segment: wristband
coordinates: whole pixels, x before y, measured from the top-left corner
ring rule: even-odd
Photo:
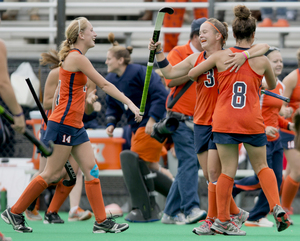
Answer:
[[[157,52],[155,52],[155,54],[159,54],[163,52],[161,48],[161,50]]]
[[[242,53],[246,59],[247,61],[248,57],[245,52],[246,51],[242,52]]]
[[[290,130],[290,121],[287,126],[287,130]]]
[[[113,123],[108,123],[107,122],[106,127],[108,127],[112,125],[115,127],[115,124]]]
[[[22,112],[13,116],[18,117],[19,117],[25,114]]]
[[[248,58],[249,60],[250,57],[250,53],[248,51],[244,51]]]
[[[159,68],[164,68],[169,65],[169,61],[165,58],[165,59],[159,62],[157,62]]]

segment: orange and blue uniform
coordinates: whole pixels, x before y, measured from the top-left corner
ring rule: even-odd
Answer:
[[[47,128],[45,134],[44,141],[48,142],[50,140],[54,141],[55,144],[71,145],[71,146],[80,144],[89,141],[86,131],[83,127],[84,125],[82,120],[83,118],[85,107],[86,89],[87,77],[81,72],[72,72],[65,70],[61,67],[59,71],[59,82],[58,86],[59,90],[57,95],[55,108],[48,121]],[[81,54],[80,50],[74,49],[69,52],[77,51]]]
[[[82,121],[84,113],[85,106],[86,90],[87,77],[81,72],[70,72],[60,67],[59,76],[59,83],[58,85],[59,91],[56,102],[55,110],[50,117],[49,121],[54,121],[54,122],[74,127],[79,128],[83,127],[83,121]]]
[[[231,73],[229,69],[218,73],[218,80],[219,94],[213,118],[213,140],[218,145],[232,144],[237,145],[241,143],[246,143],[254,147],[260,147],[265,148],[267,141],[263,119],[261,112],[259,99],[261,84],[263,76],[256,73],[251,67],[247,59],[237,73]],[[234,183],[234,179],[222,172],[218,179],[216,190],[217,192],[218,219],[222,222],[230,220],[230,203],[231,195]],[[276,186],[276,177],[273,170],[268,167],[263,167],[257,174],[260,184],[268,200],[271,212],[276,205],[280,205],[278,190]],[[238,47],[230,48],[233,53],[238,52],[242,52],[248,49]],[[232,151],[231,155],[235,155]]]
[[[261,96],[261,104],[262,114],[264,121],[266,127],[271,126],[277,128],[281,127],[287,129],[288,124],[289,122],[278,115],[282,105],[282,100],[263,94]],[[274,137],[267,135],[267,162],[269,167],[274,171],[279,189],[282,182],[282,178],[283,164],[282,160],[283,158],[283,149],[281,144],[280,137],[279,133],[277,132]],[[258,200],[255,205],[252,209],[249,214],[248,221],[256,221],[264,217],[269,213],[270,209],[268,202],[262,190],[261,190],[258,197]],[[258,177],[255,175],[253,176],[247,177],[239,180],[235,180],[235,184],[233,188],[233,196],[235,196],[242,191],[247,191],[261,189],[261,188]],[[269,91],[281,95],[283,94],[284,86],[280,80],[277,80],[276,88]]]
[[[237,73],[232,74],[229,69],[218,73],[218,84],[219,94],[214,114],[213,115],[213,122],[214,142],[222,144],[237,144],[244,142],[256,146],[262,146],[266,145],[267,141],[265,133],[265,128],[261,112],[259,99],[260,95],[261,82],[263,77],[252,70],[249,64],[248,60],[246,60]],[[233,53],[238,52],[242,52],[247,49],[236,47],[230,49]],[[233,138],[225,134],[234,135],[236,136]],[[254,134],[258,138],[252,138]],[[240,139],[234,141],[236,138]],[[232,140],[228,140],[229,137]]]
[[[218,96],[218,86],[217,81],[218,77],[218,73],[216,68],[214,68],[204,73],[197,78],[196,85],[196,101],[194,117],[194,121],[195,149],[196,153],[201,153],[210,149],[216,149],[215,145],[212,141],[212,118],[217,100]],[[198,57],[196,61],[194,67],[206,60],[205,56],[206,52],[204,50]]]
[[[290,98],[290,103],[289,101],[288,107],[292,107],[293,109],[293,113],[291,117],[290,117],[286,119],[290,122],[293,122],[293,117],[295,112],[300,106],[300,68],[298,68],[297,71],[297,83],[294,89]],[[294,144],[294,140],[295,132],[293,131],[288,130],[284,129],[280,129],[280,133],[282,145],[285,149],[294,149],[295,145]]]

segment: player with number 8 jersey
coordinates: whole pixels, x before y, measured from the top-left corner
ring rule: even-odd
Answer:
[[[239,144],[243,143],[246,149],[253,168],[259,179],[262,188],[268,200],[270,208],[276,221],[278,232],[282,231],[289,227],[290,223],[286,213],[280,205],[280,202],[276,178],[273,170],[268,167],[266,159],[266,148],[267,138],[264,130],[263,119],[261,113],[259,99],[259,92],[263,75],[265,76],[269,89],[274,89],[276,85],[275,78],[269,61],[263,56],[248,60],[250,55],[247,49],[251,48],[255,37],[256,19],[251,16],[250,9],[242,5],[238,5],[234,8],[235,18],[232,24],[233,32],[236,39],[236,47],[213,53],[208,59],[189,71],[188,75],[191,79],[195,79],[202,74],[214,67],[218,68],[218,82],[219,94],[215,110],[213,116],[213,140],[216,144],[221,162],[222,172],[218,179],[216,187],[217,204],[218,210],[217,218],[211,226],[211,230],[218,233],[229,235],[246,235],[246,232],[240,230],[238,226],[233,224],[230,215],[230,202],[233,185],[238,163],[238,152]],[[231,55],[241,51],[246,59],[246,63],[240,67],[239,71],[235,73],[231,72],[226,66],[226,62]]]
[[[219,73],[218,77],[219,87],[219,93],[218,100],[213,117],[214,122],[213,125],[213,132],[247,134],[261,134],[265,133],[265,129],[260,107],[259,96],[261,85],[262,75],[257,74],[250,66],[248,60],[244,65],[242,65],[238,72],[230,75],[230,71],[228,70]],[[246,51],[247,49],[235,47],[230,49],[233,53]]]

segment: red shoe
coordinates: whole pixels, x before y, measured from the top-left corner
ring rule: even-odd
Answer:
[[[262,22],[257,25],[259,27],[272,27],[273,25],[272,20],[269,18],[265,18]]]
[[[274,22],[273,27],[289,27],[290,26],[288,21],[285,19],[280,19],[275,23]]]

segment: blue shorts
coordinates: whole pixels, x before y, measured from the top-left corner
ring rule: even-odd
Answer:
[[[267,144],[267,138],[265,133],[261,134],[248,135],[246,134],[233,134],[214,132],[213,135],[213,141],[218,144],[236,144],[245,143],[254,146],[258,147],[263,146]]]
[[[294,138],[296,137],[292,134],[284,132],[280,131],[279,130],[281,142],[283,148],[288,150],[289,149],[294,149],[295,147]]]
[[[57,123],[52,121],[48,121],[47,126],[47,128],[42,142],[47,143],[51,140],[56,144],[62,145],[73,146],[81,144],[85,142],[90,141],[89,140],[88,136],[84,127],[80,128],[80,129],[69,126],[62,124]]]
[[[210,149],[217,149],[215,144],[212,139],[213,134],[212,131],[212,126],[194,124],[194,135],[195,151],[197,154],[201,153]]]

